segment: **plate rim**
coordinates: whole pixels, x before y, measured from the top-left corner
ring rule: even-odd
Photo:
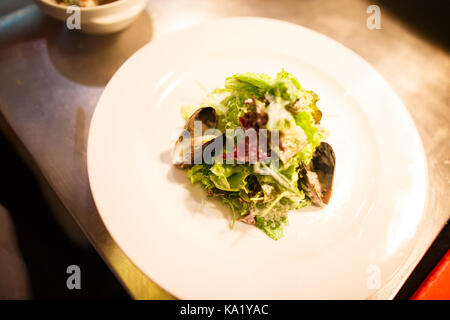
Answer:
[[[418,227],[422,224],[428,204],[430,186],[427,157],[419,131],[410,112],[397,93],[392,87],[373,66],[357,53],[348,47],[334,39],[313,29],[291,22],[271,18],[250,16],[232,16],[223,18],[211,20],[191,26],[185,29],[171,32],[164,36],[153,39],[135,52],[121,65],[108,82],[98,100],[90,122],[87,145],[87,162],[88,178],[92,196],[97,210],[103,224],[113,240],[122,251],[135,266],[152,281],[157,284],[160,288],[168,292],[173,296],[179,299],[180,298],[173,290],[169,291],[155,279],[150,277],[128,254],[122,247],[114,235],[100,209],[102,200],[97,197],[94,190],[93,175],[94,166],[92,157],[93,141],[92,137],[95,133],[98,121],[99,107],[114,79],[129,65],[131,60],[137,55],[150,48],[155,46],[161,42],[167,41],[167,38],[173,37],[177,37],[185,33],[195,32],[196,29],[204,28],[210,24],[223,23],[227,21],[244,20],[250,20],[258,22],[283,24],[297,28],[302,29],[324,39],[333,43],[352,56],[353,59],[357,59],[376,75],[379,81],[383,83],[402,108],[415,133],[420,149],[420,157],[422,161],[424,172],[426,182],[424,186],[425,197],[424,204],[421,210],[422,214]],[[374,292],[369,298],[375,295],[380,291],[391,281],[389,279],[384,286]],[[411,250],[405,258],[405,261],[411,258]],[[392,274],[391,278],[397,277],[397,270]],[[417,237],[417,229],[414,237]],[[390,296],[395,296],[395,292]]]

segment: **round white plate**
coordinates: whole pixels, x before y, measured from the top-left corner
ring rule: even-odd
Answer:
[[[98,104],[91,124],[88,148],[88,166],[90,183],[97,208],[107,228],[116,242],[137,266],[154,281],[179,299],[323,299],[369,298],[392,278],[410,254],[423,213],[427,184],[427,175],[424,151],[413,121],[399,98],[383,79],[360,57],[337,42],[304,27],[269,19],[240,17],[219,20],[153,41],[141,49],[122,66],[107,86]],[[205,92],[223,85],[225,77],[240,72],[262,72],[274,75],[283,68],[296,75],[303,86],[316,92],[320,98],[319,106],[323,112],[323,124],[330,132],[328,141],[334,148],[337,159],[333,196],[329,205],[323,209],[313,207],[290,213],[284,238],[276,242],[254,227],[238,222],[231,231],[229,209],[215,200],[207,199],[200,187],[189,183],[186,172],[171,166],[171,150],[179,129],[183,124],[180,109],[183,104],[198,104]]]

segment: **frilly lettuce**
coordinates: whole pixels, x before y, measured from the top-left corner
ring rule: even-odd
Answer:
[[[235,129],[240,127],[240,119],[248,110],[245,101],[251,98],[265,102],[268,119],[266,127],[270,131],[279,129],[281,142],[290,151],[284,158],[280,156],[281,164],[277,169],[270,164],[259,163],[253,164],[230,164],[216,163],[212,165],[202,164],[195,165],[188,170],[188,177],[192,183],[199,183],[210,195],[218,197],[233,210],[233,221],[247,217],[254,218],[254,224],[272,238],[277,240],[283,236],[283,228],[287,223],[287,214],[289,210],[297,209],[310,204],[310,202],[298,185],[299,174],[298,169],[301,163],[309,163],[315,149],[326,137],[325,131],[319,125],[321,114],[316,105],[318,98],[315,93],[304,89],[293,75],[283,70],[273,79],[266,74],[244,73],[234,75],[225,79],[225,87],[216,89],[203,98],[202,103],[199,107],[209,106],[214,107],[218,115],[218,129],[223,132],[227,129]],[[197,108],[185,107],[182,111],[184,117],[188,117]],[[281,154],[281,150],[274,151]]]

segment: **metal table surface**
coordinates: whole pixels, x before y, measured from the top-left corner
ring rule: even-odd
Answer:
[[[388,82],[400,96],[416,123],[426,151],[430,182],[426,218],[419,229],[415,248],[408,260],[390,282],[374,294],[372,298],[392,298],[431,244],[450,216],[450,197],[447,191],[450,186],[450,138],[449,81],[450,61],[447,46],[414,25],[399,17],[397,8],[386,3],[378,3],[381,9],[381,29],[370,30],[366,27],[367,7],[376,1],[352,0],[335,1],[319,0],[310,1],[230,0],[226,1],[198,0],[150,0],[147,8],[132,26],[121,33],[98,37],[85,35],[67,30],[63,24],[44,16],[30,0],[2,0],[0,6],[0,127],[11,136],[14,144],[43,177],[64,207],[68,211],[103,258],[135,298],[154,299],[168,299],[173,298],[139,271],[114,242],[106,230],[95,207],[89,186],[86,164],[86,147],[90,121],[96,104],[107,82],[124,61],[143,45],[155,38],[197,23],[228,16],[263,16],[289,21],[318,31],[342,43],[366,59]]]

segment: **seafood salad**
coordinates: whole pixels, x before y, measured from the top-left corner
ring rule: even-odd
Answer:
[[[76,5],[82,7],[92,7],[110,3],[119,0],[57,0],[58,3],[68,5]]]
[[[310,205],[323,206],[330,201],[336,159],[332,147],[324,141],[328,132],[320,125],[322,114],[316,104],[319,99],[317,94],[302,87],[296,77],[283,70],[273,78],[265,74],[242,73],[226,78],[224,87],[215,89],[204,97],[200,106],[182,106],[182,114],[186,121],[183,131],[175,145],[173,156],[173,163],[176,167],[187,170],[187,175],[192,184],[199,183],[209,196],[218,198],[231,209],[233,215],[232,226],[237,221],[253,225],[265,232],[271,238],[277,240],[283,237],[289,211]]]

